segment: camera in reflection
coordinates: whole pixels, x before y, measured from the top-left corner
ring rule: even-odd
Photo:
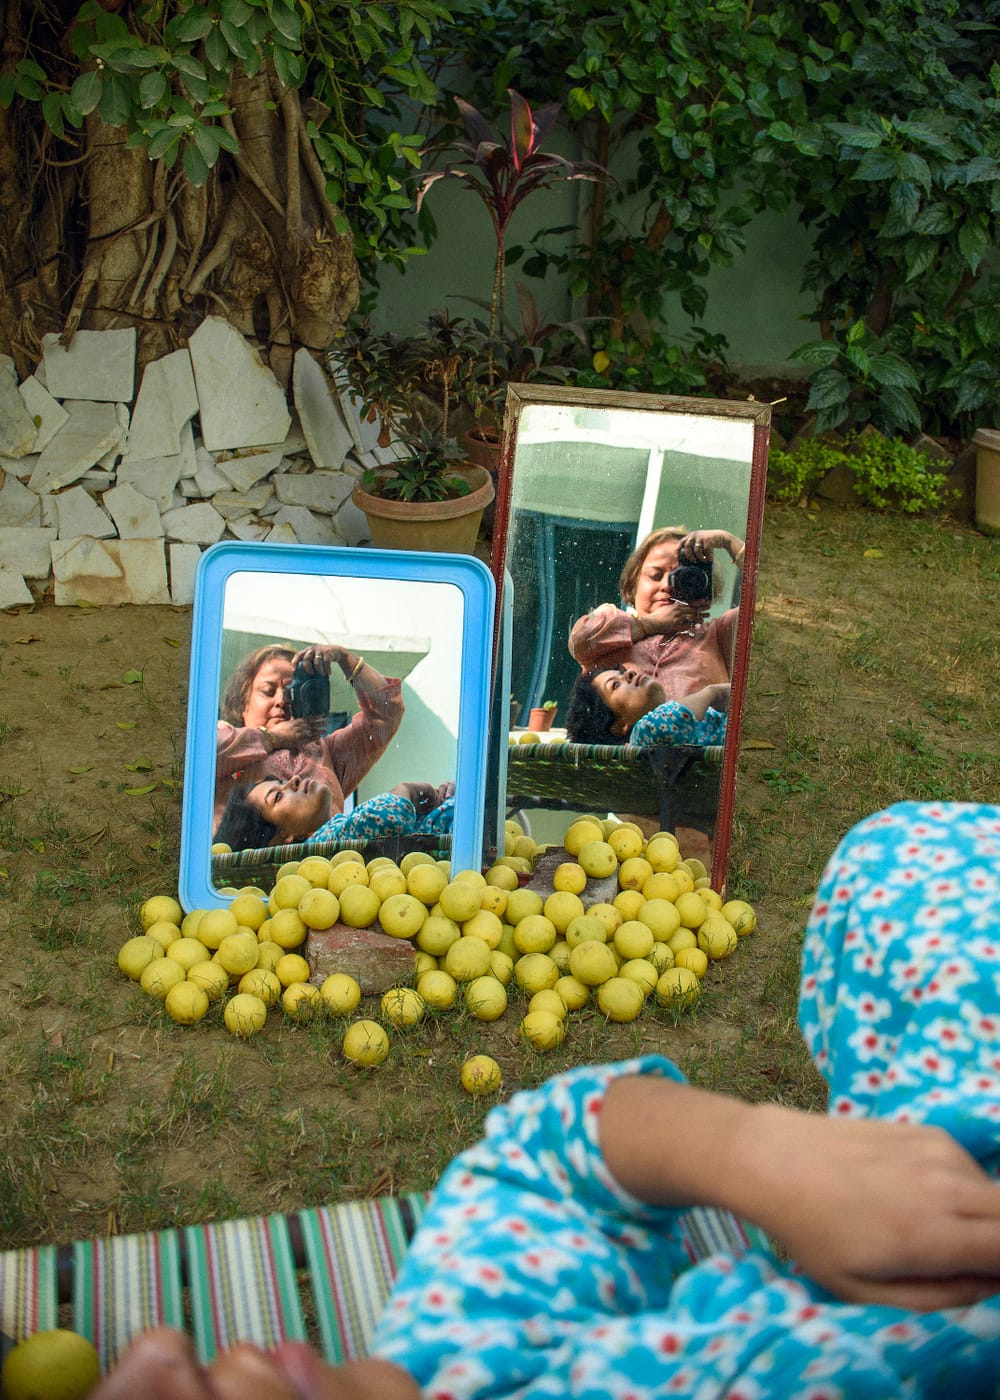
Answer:
[[[682,562],[668,574],[668,584],[673,601],[691,604],[696,603],[710,603],[713,596],[713,567],[712,560],[695,563]]]
[[[292,718],[303,718],[317,716],[328,716],[330,709],[330,688],[329,677],[324,674],[307,672],[300,661],[295,667],[287,691],[290,714]]]

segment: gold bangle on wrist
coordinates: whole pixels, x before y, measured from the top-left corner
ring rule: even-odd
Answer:
[[[637,614],[635,614],[635,619],[641,631],[641,639],[647,639],[650,634],[649,630],[644,620]]]
[[[746,547],[744,543],[732,558],[734,565],[738,568],[742,566]]]
[[[273,752],[275,747],[273,737],[264,725],[258,727],[260,733],[262,737],[265,747],[269,753]]]
[[[359,656],[353,669],[347,679],[349,684],[353,684],[355,678],[364,664],[364,659]]]

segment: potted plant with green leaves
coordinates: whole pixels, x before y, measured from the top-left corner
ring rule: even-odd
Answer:
[[[529,712],[529,729],[536,732],[545,732],[552,728],[557,713],[557,701],[547,700],[540,706],[531,708]]]

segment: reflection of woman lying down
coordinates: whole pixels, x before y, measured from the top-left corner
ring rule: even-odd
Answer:
[[[218,827],[235,783],[250,787],[263,778],[313,780],[330,791],[330,814],[342,813],[346,794],[354,790],[381,756],[400,726],[404,710],[399,679],[387,679],[356,653],[337,645],[310,646],[297,653],[287,646],[273,645],[258,649],[237,666],[224,693],[218,726],[213,831]],[[298,660],[308,673],[329,675],[332,665],[338,665],[354,691],[359,707],[349,724],[327,736],[323,716],[290,719],[286,691]]]
[[[597,668],[580,674],[576,679],[567,717],[567,735],[572,742],[591,744],[628,744],[635,747],[650,748],[684,745],[720,745],[724,743],[730,686],[726,683],[709,685],[679,700],[668,700],[659,681],[628,666]]]
[[[709,564],[716,550],[727,551],[737,568],[742,568],[744,546],[742,541],[725,530],[700,530],[688,533],[680,527],[664,527],[649,534],[626,561],[618,586],[626,608],[604,603],[573,624],[568,649],[584,671],[627,664],[661,682],[667,699],[679,699],[709,684],[730,681],[738,612],[735,608],[707,621],[710,600],[691,602],[676,601],[670,592],[669,575],[680,563]]]

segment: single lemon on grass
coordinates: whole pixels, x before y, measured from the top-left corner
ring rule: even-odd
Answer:
[[[486,909],[481,909],[469,919],[463,922],[461,926],[463,936],[477,937],[487,943],[491,950],[495,949],[499,946],[502,936],[503,923],[499,916]]]
[[[734,952],[738,943],[738,938],[734,928],[720,913],[706,919],[697,930],[698,948],[714,961],[724,959]]]
[[[247,993],[257,996],[269,1006],[275,1004],[281,996],[282,985],[276,974],[269,970],[255,967],[242,976],[238,985],[238,992]]]
[[[675,903],[664,899],[646,900],[636,914],[636,919],[650,928],[656,941],[661,942],[668,941],[681,927],[681,917]]]
[[[731,923],[739,937],[743,937],[753,932],[756,928],[756,914],[752,906],[744,900],[732,900],[722,904],[721,913]]]
[[[424,864],[435,865],[434,859],[428,852],[414,851],[403,855],[399,862],[399,868],[408,878],[411,871],[418,865]]]
[[[141,926],[145,931],[150,924],[161,921],[169,922],[179,926],[184,916],[184,912],[179,902],[171,896],[159,895],[148,898],[141,906],[139,913]]]
[[[580,915],[571,920],[565,931],[565,940],[570,950],[585,941],[608,942],[610,936],[606,921],[588,912]]]
[[[260,945],[256,937],[249,933],[237,932],[223,939],[217,950],[217,960],[232,976],[241,976],[257,966]]]
[[[209,1009],[209,997],[203,989],[192,981],[185,979],[171,987],[164,998],[164,1008],[173,1021],[183,1025],[192,1025],[201,1020]]]
[[[415,937],[428,917],[428,907],[416,897],[404,892],[395,892],[385,899],[378,911],[378,919],[381,929],[390,936],[402,939],[409,939]]]
[[[384,1028],[374,1021],[365,1019],[352,1023],[345,1033],[342,1044],[342,1054],[349,1060],[362,1066],[375,1066],[384,1062],[388,1055],[390,1044],[388,1035]]]
[[[210,955],[209,950],[197,939],[183,936],[171,944],[166,951],[167,957],[178,962],[184,969],[188,974],[193,966],[208,959]]]
[[[697,937],[694,930],[679,926],[676,932],[665,942],[675,957],[677,953],[687,948],[697,947]]]
[[[277,912],[266,923],[267,934],[266,940],[277,944],[286,950],[298,948],[307,938],[308,928],[297,909],[286,908]],[[263,937],[265,926],[263,924],[258,932],[259,941],[265,941]]]
[[[499,1064],[490,1056],[482,1054],[471,1057],[463,1063],[460,1073],[460,1080],[463,1088],[474,1097],[489,1095],[498,1091],[502,1084],[502,1074]]]
[[[593,841],[604,841],[604,830],[599,820],[595,818],[585,817],[576,820],[570,824],[563,837],[563,846],[571,856],[577,856],[585,845]]]
[[[238,924],[258,931],[267,916],[267,909],[265,901],[255,894],[241,893],[232,900],[229,906],[229,911],[235,918]]]
[[[613,850],[619,862],[642,855],[645,843],[641,833],[632,827],[622,825],[614,828],[607,836],[607,842]]]
[[[186,975],[185,970],[176,961],[165,958],[155,959],[146,965],[138,979],[143,992],[162,1001],[171,987],[184,980]]]
[[[505,914],[506,921],[515,926],[521,919],[530,915],[542,914],[544,905],[544,898],[538,891],[523,887],[509,892]]]
[[[491,975],[484,975],[466,984],[464,995],[466,1007],[470,1014],[483,1021],[494,1021],[500,1018],[506,1010],[508,1000],[505,986]]]
[[[221,965],[211,960],[206,960],[193,965],[187,972],[187,978],[206,993],[211,1003],[222,998],[229,986],[229,975]]]
[[[645,997],[642,989],[636,981],[620,976],[613,976],[599,986],[596,993],[598,1007],[609,1020],[621,1023],[633,1021],[637,1018],[643,1007]]]
[[[416,935],[415,942],[418,948],[436,957],[442,957],[448,950],[461,936],[461,930],[458,924],[444,915],[428,914]]]
[[[369,886],[369,875],[365,866],[355,859],[331,866],[330,875],[328,881],[328,891],[340,898],[345,890],[356,885]]]
[[[528,1006],[528,1012],[541,1011],[546,1011],[562,1019],[566,1017],[568,1010],[567,1006],[557,989],[558,983],[552,988],[542,989],[531,996]]]
[[[692,891],[679,894],[674,902],[682,925],[697,930],[705,920],[709,912],[708,907],[699,893]]]
[[[557,932],[564,933],[571,921],[585,913],[585,908],[579,896],[567,891],[556,891],[546,898],[543,905],[543,913],[555,926]]]
[[[416,989],[424,1000],[425,1004],[437,1010],[450,1008],[456,1000],[458,987],[456,981],[449,973],[440,969],[423,973],[418,977]]]
[[[382,1014],[398,1029],[418,1024],[423,1018],[426,1008],[425,1000],[418,991],[408,987],[397,987],[387,990],[383,995],[381,1001]]]
[[[99,1355],[92,1342],[75,1332],[65,1329],[51,1329],[34,1333],[17,1343],[5,1357],[0,1378],[4,1400],[84,1400],[101,1379]]]
[[[261,998],[250,993],[237,993],[226,1003],[223,1014],[225,1027],[232,1034],[241,1038],[248,1038],[259,1032],[266,1022],[267,1012],[267,1005]]]
[[[654,872],[650,863],[642,856],[625,859],[618,868],[618,882],[620,889],[641,891],[643,886]]]
[[[165,950],[173,942],[180,938],[181,934],[179,926],[168,921],[160,920],[148,926],[143,936],[154,938]]]
[[[327,888],[313,887],[301,898],[297,906],[297,913],[306,928],[318,930],[330,928],[340,919],[340,901],[334,893]]]
[[[206,911],[198,926],[198,939],[211,951],[217,950],[225,938],[237,932],[239,923],[230,906],[228,909],[219,909]]]
[[[618,972],[618,963],[611,948],[604,942],[587,941],[570,950],[570,974],[586,985],[593,987],[599,985]]]
[[[308,981],[311,971],[310,965],[307,959],[296,953],[284,953],[272,969],[282,986],[286,987],[292,983]]]
[[[331,865],[330,860],[326,856],[314,855],[307,857],[300,861],[296,873],[315,887],[322,888],[327,887]]]
[[[521,954],[538,953],[548,953],[557,940],[557,931],[552,921],[542,913],[523,917],[513,929],[513,941],[516,951]]]
[[[570,974],[566,974],[559,977],[554,985],[553,989],[561,998],[568,1011],[581,1010],[589,1002],[591,994],[589,987]]]
[[[438,900],[443,914],[461,924],[472,917],[480,910],[480,897],[478,889],[467,881],[452,880],[441,890]]]
[[[654,944],[647,957],[646,961],[650,962],[656,970],[658,975],[675,964],[675,954],[669,942],[654,942]]]
[[[499,949],[491,950],[490,969],[490,975],[496,978],[505,987],[509,985],[514,973],[514,958]]]
[[[268,938],[258,943],[258,955],[256,967],[275,972],[279,963],[284,956],[299,956],[294,954],[287,954],[285,949]]]
[[[588,878],[603,879],[613,874],[618,868],[618,857],[610,844],[604,840],[585,843],[578,854],[578,861]]]
[[[360,928],[371,927],[377,920],[381,905],[378,895],[366,885],[355,884],[346,886],[340,896],[340,921],[351,927]]]
[[[285,987],[281,999],[283,1010],[292,1018],[298,1020],[307,1020],[312,1018],[322,1006],[322,1000],[319,989],[309,982],[294,982]]]
[[[673,872],[681,862],[680,854],[677,842],[672,835],[658,834],[651,837],[646,844],[644,854],[645,858],[652,867],[653,872]]]
[[[491,913],[502,919],[505,914],[508,894],[508,890],[489,883],[480,890],[480,906],[483,911]]]
[[[357,1007],[361,998],[361,987],[356,979],[346,973],[333,973],[325,978],[320,988],[322,999],[327,1008],[336,1015],[347,1015]]]
[[[587,874],[582,865],[576,862],[564,862],[557,866],[552,877],[552,883],[555,891],[564,891],[576,894],[580,894],[587,886]]]
[[[448,949],[444,957],[443,967],[457,982],[469,982],[488,973],[490,965],[492,951],[487,943],[480,938],[463,935]]]
[[[517,959],[514,966],[514,975],[517,985],[530,996],[540,990],[553,987],[560,976],[560,971],[554,960],[545,953],[539,952],[524,955]]]
[[[635,981],[642,991],[644,996],[648,995],[655,990],[656,983],[663,968],[658,968],[649,958],[644,957],[625,960],[619,969],[619,976]]]
[[[623,920],[636,918],[639,910],[645,902],[645,898],[639,888],[622,889],[615,895],[612,901],[612,907],[620,913]]]
[[[486,873],[486,881],[489,886],[502,889],[507,892],[512,892],[518,888],[519,883],[516,871],[505,865],[498,862],[491,866]]]
[[[144,934],[133,937],[126,941],[119,950],[117,960],[118,967],[127,976],[134,980],[139,980],[145,967],[154,960],[162,959],[165,955],[164,945],[155,938]],[[184,940],[177,940],[170,946],[176,946],[176,942]]]
[[[701,991],[701,982],[697,975],[688,968],[674,967],[661,974],[656,987],[656,998],[662,1007],[683,1007],[692,1006],[697,1000]]]
[[[544,1051],[556,1048],[565,1037],[565,1023],[561,1018],[546,1011],[529,1011],[521,1021],[519,1031],[522,1038],[538,1050]]]
[[[679,968],[685,968],[695,973],[700,979],[704,978],[707,971],[709,960],[708,956],[701,947],[681,949],[676,955],[674,965]]]
[[[439,899],[442,891],[449,882],[444,872],[434,862],[422,862],[413,865],[404,876],[407,892],[429,908]]]
[[[646,923],[639,920],[624,921],[615,931],[612,940],[615,947],[625,961],[635,959],[643,959],[647,957],[655,940],[652,929]]]

